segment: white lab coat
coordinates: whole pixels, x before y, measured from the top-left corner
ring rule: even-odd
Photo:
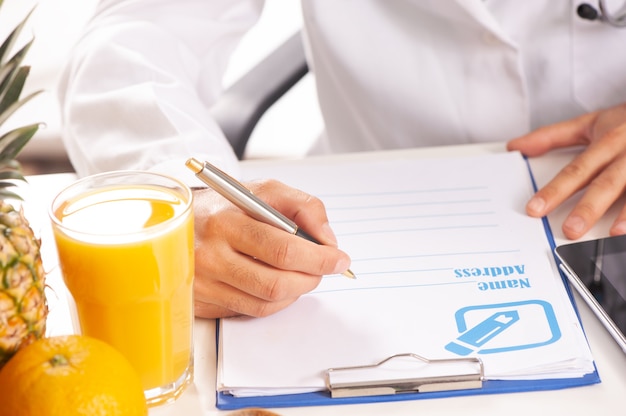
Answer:
[[[618,29],[597,21],[586,21],[575,15],[580,0],[352,0],[301,0],[308,58],[315,77],[326,133],[314,149],[318,152],[337,152],[508,140],[538,127],[626,101],[626,29]],[[236,172],[236,159],[216,124],[206,114],[220,94],[222,76],[229,57],[242,35],[258,20],[264,2],[260,0],[104,0],[69,63],[60,86],[65,145],[79,175],[120,168],[153,169],[190,179],[183,162],[191,155],[214,162],[229,171]]]

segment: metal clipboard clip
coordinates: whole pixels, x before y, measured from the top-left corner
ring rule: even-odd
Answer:
[[[484,367],[482,362],[479,358],[471,357],[431,360],[412,353],[394,355],[383,360],[376,364],[350,367],[331,368],[326,371],[325,377],[327,386],[332,398],[355,397],[381,395],[390,395],[404,393],[431,392],[481,388],[484,377]]]

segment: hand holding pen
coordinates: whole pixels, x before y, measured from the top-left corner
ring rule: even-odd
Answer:
[[[196,315],[206,317],[220,317],[242,314],[254,316],[263,316],[271,314],[289,305],[300,296],[315,288],[323,275],[342,273],[349,277],[355,276],[348,271],[350,260],[347,254],[337,249],[335,236],[330,229],[323,205],[319,200],[307,194],[276,181],[265,181],[249,184],[254,195],[262,201],[267,201],[287,218],[292,227],[297,223],[312,234],[321,244],[312,244],[297,230],[288,230],[271,222],[253,218],[248,207],[245,212],[228,203],[224,197],[211,190],[196,191],[194,201],[196,224]],[[201,172],[207,165],[190,159],[187,166],[196,173]],[[244,192],[251,193],[247,188],[242,188]],[[284,231],[294,232],[294,237]]]

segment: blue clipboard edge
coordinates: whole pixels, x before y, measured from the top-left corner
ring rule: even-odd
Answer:
[[[404,393],[392,395],[343,398],[331,398],[330,393],[326,391],[298,394],[245,397],[238,397],[222,392],[216,391],[216,407],[221,410],[234,410],[251,407],[275,408],[356,404],[427,399],[461,396],[556,390],[575,387],[580,387],[600,383],[601,379],[594,361],[594,372],[578,378],[510,381],[500,380],[484,380],[482,388],[478,389],[415,393]],[[542,221],[551,251],[564,286],[584,333],[585,333],[577,305],[567,278],[558,266],[559,261],[554,251],[556,246],[553,234],[547,218],[543,216]],[[533,189],[537,191],[536,181],[527,157],[523,156],[529,173]],[[216,348],[219,348],[219,323],[216,327]]]
[[[556,264],[564,286],[582,329],[586,340],[586,332],[580,316],[579,309],[573,294],[568,278],[559,266],[561,262],[555,252],[556,246],[553,233],[547,217],[543,217],[542,220],[545,232],[551,251],[552,256]],[[533,188],[535,192],[538,190],[537,184],[527,157],[523,156],[527,166]],[[594,360],[594,368],[596,368],[595,372],[591,374],[596,374],[598,378],[598,382],[600,382],[600,378]]]
[[[234,410],[249,407],[278,408],[290,407],[319,406],[389,402],[439,398],[461,396],[494,394],[551,390],[555,390],[567,388],[584,386],[599,383],[600,379],[597,370],[580,378],[568,379],[553,379],[514,381],[489,380],[483,381],[483,387],[479,389],[416,393],[404,393],[392,395],[355,397],[349,398],[331,398],[328,391],[309,393],[271,396],[237,397],[221,392],[217,392],[216,399],[216,407],[221,410]]]
[[[586,335],[577,304],[573,295],[572,289],[566,276],[559,266],[561,262],[555,252],[556,245],[553,233],[547,217],[543,217],[542,221],[547,239],[550,247],[552,256],[556,264],[564,286],[577,317],[583,331]],[[538,189],[535,178],[532,172],[532,169],[528,160],[529,157],[523,156],[527,166],[533,188],[536,193]],[[594,366],[595,368],[595,361]]]

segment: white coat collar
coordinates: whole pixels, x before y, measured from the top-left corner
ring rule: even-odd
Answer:
[[[484,0],[455,0],[455,2],[461,11],[474,20],[493,35],[498,37],[500,40],[514,48],[518,48],[516,44],[506,33],[490,11]],[[444,2],[438,1],[433,3],[434,7]]]

